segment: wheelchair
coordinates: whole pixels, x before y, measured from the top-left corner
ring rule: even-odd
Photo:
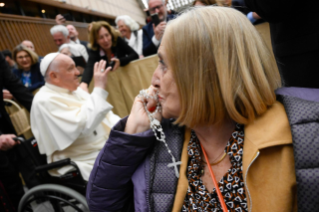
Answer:
[[[47,164],[45,155],[41,155],[39,152],[36,139],[32,138],[28,140],[18,137],[14,140],[19,140],[21,144],[16,146],[18,149],[18,153],[23,160],[22,161],[24,169],[20,172],[28,188],[32,188],[27,191],[20,201],[18,208],[18,212],[28,212],[37,211],[41,212],[43,211],[47,212],[51,211],[62,212],[84,212],[89,211],[85,196],[86,186],[87,182],[83,178],[76,164],[68,158],[63,160]],[[50,170],[62,167],[67,165],[71,165],[76,169],[61,176],[52,176],[47,172]]]

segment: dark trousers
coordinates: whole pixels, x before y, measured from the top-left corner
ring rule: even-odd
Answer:
[[[0,183],[1,181],[2,185],[1,187],[0,185],[1,193],[6,196],[5,201],[5,205],[10,208],[10,206],[15,208],[17,210],[19,202],[22,197],[24,193],[24,192],[21,180],[19,176],[19,171],[17,170],[18,164],[18,158],[14,148],[13,150],[5,151],[0,151]],[[0,207],[0,212],[1,210],[1,205]]]

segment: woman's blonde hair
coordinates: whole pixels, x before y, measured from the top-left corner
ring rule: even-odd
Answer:
[[[112,46],[116,46],[117,39],[119,35],[119,33],[115,31],[115,29],[108,23],[104,21],[100,21],[96,22],[92,22],[91,24],[92,26],[89,33],[89,48],[91,48],[93,50],[97,50],[99,47],[97,40],[99,31],[101,28],[102,27],[106,28],[110,34],[112,38]]]
[[[31,66],[38,62],[38,55],[36,53],[25,46],[21,44],[20,44],[16,46],[13,51],[13,58],[16,63],[17,63],[18,69],[22,69],[23,67],[17,62],[17,58],[16,58],[18,53],[22,51],[24,51],[30,56],[31,60]]]
[[[221,124],[226,118],[230,118],[238,123],[246,124],[254,120],[256,116],[263,114],[276,100],[274,90],[281,86],[280,77],[273,54],[267,47],[254,27],[244,15],[234,9],[222,7],[202,7],[194,8],[168,23],[164,34],[165,44],[169,67],[171,68],[177,85],[181,103],[181,112],[175,123],[191,127],[208,124]]]

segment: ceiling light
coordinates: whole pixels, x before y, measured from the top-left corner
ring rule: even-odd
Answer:
[[[6,4],[1,2],[0,5],[0,7],[4,7],[5,5]]]

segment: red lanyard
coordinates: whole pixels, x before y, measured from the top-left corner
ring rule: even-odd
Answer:
[[[218,184],[215,177],[212,169],[209,163],[209,161],[206,153],[202,145],[203,144],[200,144],[206,161],[207,161],[207,165],[212,179],[218,196],[218,198],[222,207],[223,212],[228,212],[228,210],[223,198],[223,197],[220,190],[219,189]]]

